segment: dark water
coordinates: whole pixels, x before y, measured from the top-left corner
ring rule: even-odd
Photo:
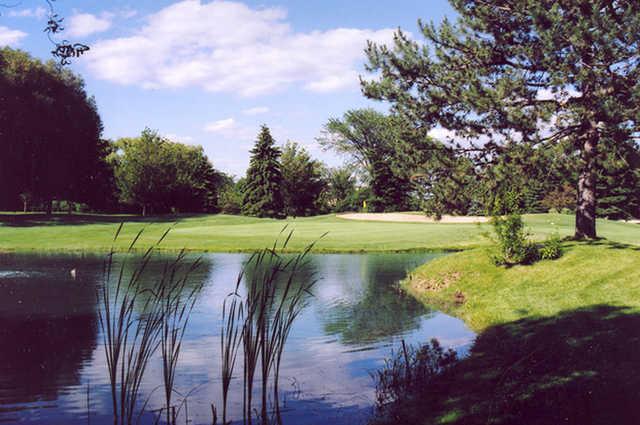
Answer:
[[[310,262],[318,281],[304,311],[295,324],[289,339],[281,370],[285,424],[364,424],[372,411],[373,387],[369,372],[381,366],[385,357],[404,339],[413,344],[436,337],[445,345],[464,351],[474,336],[461,321],[425,308],[414,300],[399,293],[394,286],[410,270],[436,256],[432,254],[368,254],[364,255],[312,255]],[[98,256],[58,255],[53,256],[2,254],[0,258],[0,423],[57,424],[109,424],[111,405],[98,316],[100,305],[96,299],[96,289],[103,284],[103,258]],[[222,302],[235,285],[238,273],[248,256],[243,254],[207,254],[202,265],[191,277],[193,283],[204,282],[183,345],[176,386],[182,394],[190,393],[187,405],[190,424],[211,424],[211,403],[220,401],[220,356],[219,339]],[[148,370],[140,399],[149,400],[148,411],[162,406],[162,391],[156,389],[162,382],[159,360],[155,358]],[[159,256],[147,268],[147,280],[157,277],[168,258]],[[237,420],[241,408],[241,391],[236,391],[229,402]],[[142,424],[154,423],[154,417],[149,412],[141,420]],[[70,273],[71,268],[78,270],[75,280]],[[183,409],[179,423],[186,423]]]

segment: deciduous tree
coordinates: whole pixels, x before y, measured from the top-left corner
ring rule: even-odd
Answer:
[[[104,144],[101,138],[102,124],[93,98],[86,93],[83,80],[77,75],[51,61],[44,63],[19,50],[4,48],[0,50],[0,150],[0,177],[2,181],[0,200],[5,206],[10,206],[19,201],[19,193],[30,194],[32,198],[44,201],[50,211],[51,199],[63,199],[69,201],[90,202],[95,199],[95,189],[101,185],[98,181],[106,153]]]
[[[150,212],[159,213],[171,211],[178,212],[213,212],[217,205],[217,189],[221,179],[220,175],[209,162],[201,147],[194,147],[170,141],[160,136],[156,131],[145,129],[139,138],[124,138],[117,141],[112,159],[121,200],[126,203],[140,207],[143,216]]]
[[[410,183],[406,176],[394,167],[396,146],[401,140],[403,123],[397,117],[383,114],[372,109],[362,109],[347,111],[341,119],[331,118],[325,126],[324,134],[318,140],[324,148],[348,155],[354,163],[364,168],[369,176],[369,182],[373,196],[372,203],[375,210],[382,211],[392,211],[406,209],[409,199]]]
[[[320,196],[326,185],[322,175],[323,168],[323,164],[316,160],[311,159],[309,154],[305,148],[294,142],[288,142],[283,149],[281,159],[281,165],[283,184],[283,194],[286,214],[294,216],[306,216],[316,214],[320,208],[319,201]]]

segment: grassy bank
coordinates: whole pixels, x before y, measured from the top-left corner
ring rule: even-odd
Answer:
[[[344,220],[333,215],[283,220],[276,220],[224,215],[209,215],[176,217],[168,216],[144,218],[120,215],[57,215],[50,218],[35,214],[0,214],[0,251],[63,251],[67,250],[86,251],[107,251],[111,245],[113,236],[119,222],[125,222],[117,247],[123,250],[141,228],[146,229],[138,244],[139,249],[155,242],[166,229],[175,223],[175,226],[160,248],[173,251],[185,248],[190,250],[224,252],[252,251],[271,245],[284,226],[295,230],[295,235],[289,246],[291,250],[300,250],[323,234],[328,233],[317,245],[316,252],[340,252],[426,250],[461,250],[487,245],[487,240],[483,235],[488,229],[488,225],[429,223],[399,223]],[[562,235],[570,235],[573,231],[573,216],[541,214],[524,217],[535,237],[542,238],[556,230]],[[640,243],[640,225],[601,221],[598,224],[600,233],[606,238],[626,243]]]
[[[471,353],[449,373],[441,377],[430,390],[431,395],[406,409],[412,423],[487,424],[525,423],[530,424],[631,424],[640,423],[640,294],[640,252],[639,248],[603,241],[594,243],[566,244],[564,257],[554,261],[542,261],[530,266],[519,266],[507,269],[494,266],[483,249],[467,251],[438,259],[419,268],[405,284],[406,289],[427,304],[434,305],[465,320],[479,335]]]

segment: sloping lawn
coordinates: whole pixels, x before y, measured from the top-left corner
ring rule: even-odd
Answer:
[[[490,424],[640,424],[640,249],[609,242],[565,244],[565,255],[556,261],[542,261],[530,266],[519,266],[507,269],[494,266],[483,249],[454,254],[433,261],[419,268],[405,284],[406,289],[427,304],[434,305],[464,319],[479,335],[469,355],[448,373],[440,377],[430,389],[430,396],[422,398],[405,410],[409,423]]]

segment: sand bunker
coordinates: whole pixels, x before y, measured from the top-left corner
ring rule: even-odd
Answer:
[[[336,216],[343,219],[354,220],[374,221],[397,222],[436,223],[483,223],[488,221],[489,217],[475,216],[451,216],[445,215],[439,222],[430,217],[420,214],[398,213],[348,213]]]

